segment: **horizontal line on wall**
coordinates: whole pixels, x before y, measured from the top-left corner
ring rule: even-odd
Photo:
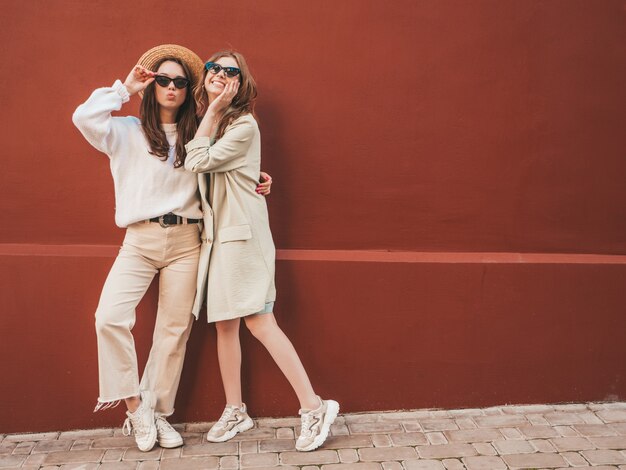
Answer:
[[[520,264],[626,264],[626,255],[576,254],[541,253],[483,252],[416,252],[394,251],[340,250],[292,250],[278,249],[277,254],[277,260],[294,261],[326,261],[349,262],[380,262],[403,263],[452,263],[469,264],[474,263],[483,264],[487,263]],[[119,250],[119,246],[111,245],[51,245],[29,244],[0,244],[0,256],[49,256],[72,257],[115,257]]]
[[[120,246],[110,245],[66,245],[32,244],[0,244],[0,256],[48,256],[71,257],[115,257],[119,250]]]
[[[626,256],[617,255],[533,253],[459,252],[412,252],[390,251],[312,250],[277,250],[277,258],[285,260],[332,261],[379,262],[430,263],[458,263],[465,264],[476,263],[480,264],[489,263],[526,263],[535,264],[539,263],[556,264],[626,264]]]

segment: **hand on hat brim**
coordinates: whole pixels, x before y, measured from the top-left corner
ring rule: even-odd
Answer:
[[[136,65],[131,71],[126,79],[124,83],[129,93],[129,95],[133,95],[144,90],[154,79],[156,73],[151,71],[144,67],[140,65]]]

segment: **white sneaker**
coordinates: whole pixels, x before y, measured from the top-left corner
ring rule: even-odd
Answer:
[[[179,432],[162,416],[158,416],[155,421],[157,432],[157,440],[160,447],[165,448],[175,448],[183,445],[183,439]]]
[[[123,427],[123,434],[127,436],[133,434],[135,438],[137,445],[140,450],[145,452],[149,451],[154,447],[157,437],[157,432],[154,415],[155,397],[150,391],[141,391],[141,403],[139,407],[134,413],[126,412],[128,417],[125,421]]]
[[[318,396],[321,405],[315,410],[300,410],[301,420],[301,432],[296,443],[296,449],[299,451],[311,451],[317,448],[323,444],[328,436],[329,430],[337,415],[339,410],[339,404],[333,400],[323,400]]]
[[[246,406],[244,403],[239,407],[228,405],[226,406],[221,417],[213,426],[207,434],[207,440],[211,442],[223,442],[232,438],[238,433],[246,431],[250,429],[254,426],[254,422],[247,413]]]

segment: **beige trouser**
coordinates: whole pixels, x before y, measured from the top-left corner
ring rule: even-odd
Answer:
[[[158,223],[137,223],[128,227],[123,244],[106,280],[96,313],[100,394],[98,401],[103,404],[139,395],[140,390],[151,390],[156,396],[156,414],[170,416],[174,410],[174,402],[180,379],[187,342],[193,319],[191,312],[195,293],[200,241],[198,224],[176,225],[164,228]],[[160,272],[158,306],[152,346],[140,385],[134,340],[131,331],[134,325],[136,316],[135,310],[157,272]]]

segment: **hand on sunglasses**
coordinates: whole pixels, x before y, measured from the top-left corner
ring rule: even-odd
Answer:
[[[216,116],[220,115],[223,111],[227,109],[238,92],[239,84],[239,80],[234,80],[226,84],[221,94],[210,103],[207,113]]]
[[[156,74],[153,72],[140,65],[136,65],[131,71],[126,79],[124,83],[130,95],[133,95],[143,90],[153,81]]]

